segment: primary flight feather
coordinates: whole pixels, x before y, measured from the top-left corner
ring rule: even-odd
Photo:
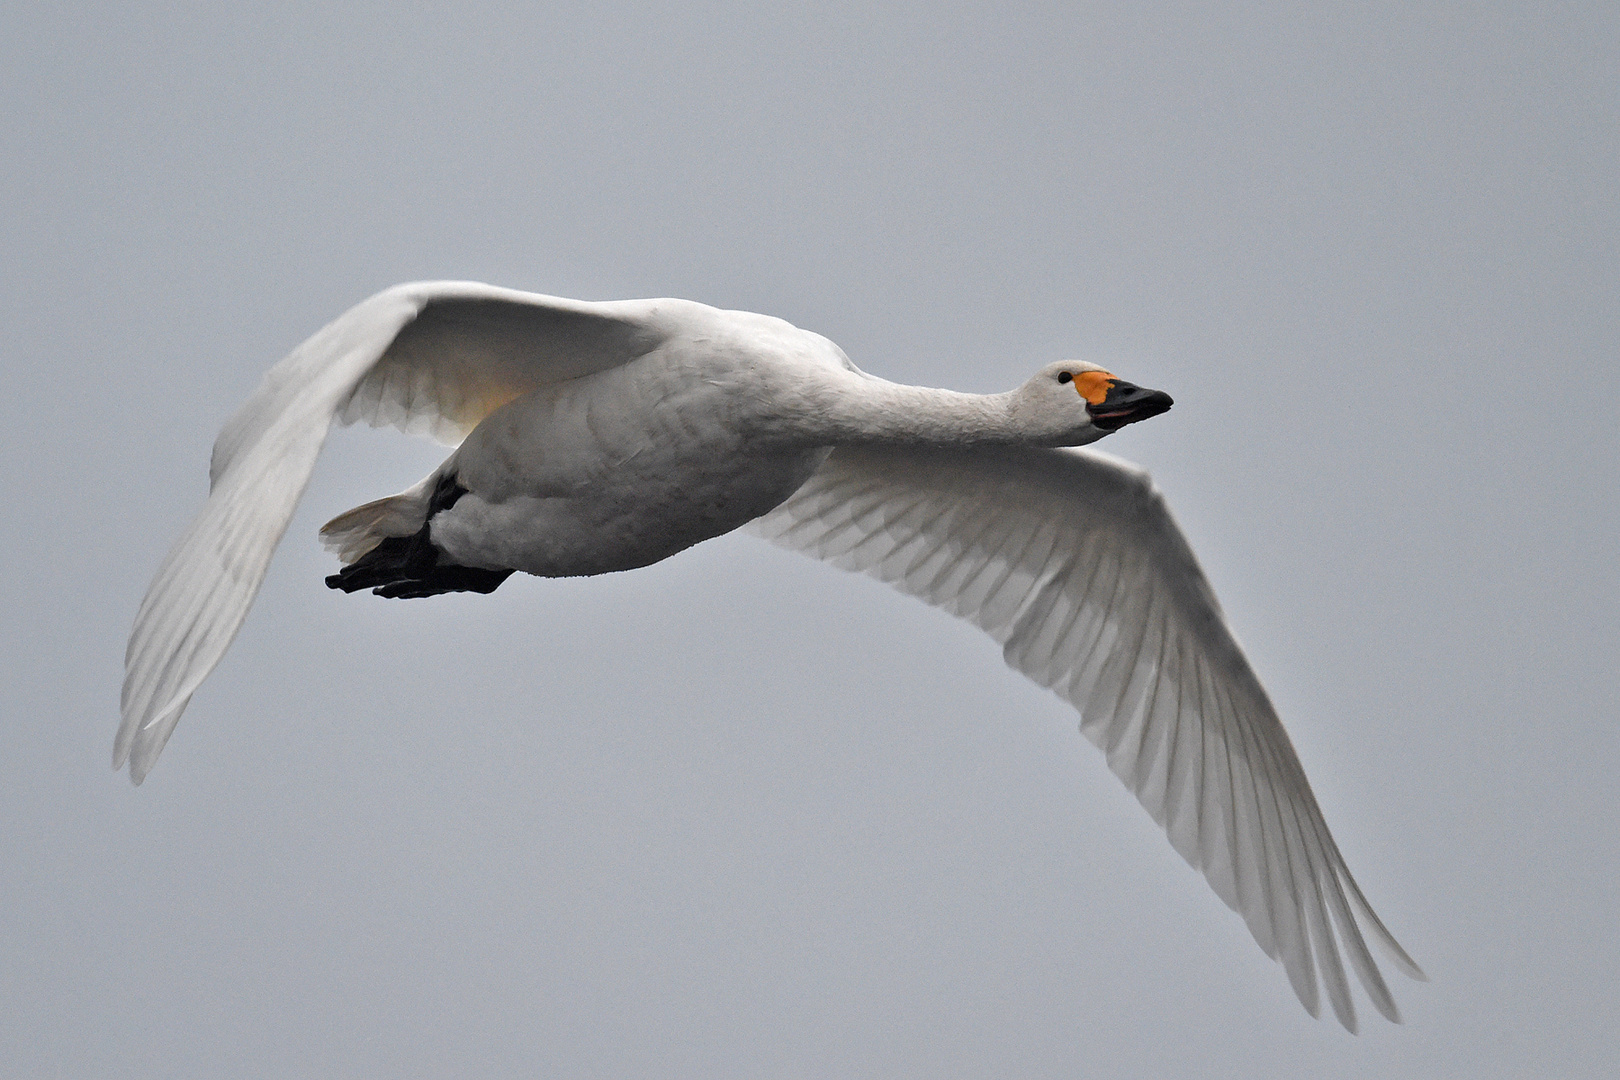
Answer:
[[[396,598],[494,589],[514,571],[568,577],[641,567],[743,525],[777,543],[878,578],[976,624],[1001,644],[1007,663],[1075,704],[1082,728],[1183,855],[1244,919],[1263,950],[1281,962],[1300,1001],[1315,1016],[1322,988],[1341,1023],[1355,1029],[1346,960],[1379,1012],[1399,1018],[1365,938],[1413,978],[1423,975],[1372,911],[1340,855],[1274,709],[1235,641],[1197,562],[1145,472],[1080,446],[1171,407],[1168,395],[1134,386],[1092,363],[1054,362],[1008,394],[974,395],[891,383],[861,372],[833,342],[774,318],[673,299],[588,303],[457,281],[396,285],[349,310],[275,366],[215,442],[209,500],[163,562],[140,608],[129,643],[114,763],[139,783],[150,770],[194,692],[221,658],[244,620],[333,422],[391,425],[457,446],[445,463],[413,488],[340,514],[321,533],[345,565],[327,584]]]

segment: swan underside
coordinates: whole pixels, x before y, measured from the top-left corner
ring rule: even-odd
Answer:
[[[419,530],[410,536],[385,538],[358,560],[325,579],[328,587],[350,593],[369,587],[375,595],[390,598],[418,598],[452,592],[491,593],[514,571],[481,569],[443,562],[444,553],[432,543],[430,534],[433,515],[452,506],[468,490],[459,484],[453,474],[439,477],[430,500],[427,516]]]

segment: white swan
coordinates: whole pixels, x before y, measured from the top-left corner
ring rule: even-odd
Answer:
[[[645,565],[745,524],[778,543],[879,578],[977,624],[1003,645],[1006,662],[1077,706],[1083,731],[1221,898],[1242,915],[1264,952],[1280,961],[1306,1010],[1318,1014],[1319,978],[1341,1023],[1354,1031],[1355,1018],[1342,958],[1347,958],[1379,1012],[1397,1021],[1397,1009],[1362,936],[1366,931],[1407,975],[1424,977],[1368,906],[1332,839],[1284,729],[1229,630],[1195,559],[1145,472],[1099,453],[1070,449],[1170,407],[1167,395],[1134,387],[1090,363],[1051,363],[1014,392],[985,396],[898,385],[863,374],[831,341],[777,319],[672,299],[587,303],[456,281],[395,286],[350,309],[275,366],[214,444],[209,500],[160,567],[137,616],[128,648],[115,762],[138,784],[153,765],[185,706],[241,626],[333,421],[388,424],[460,445],[440,468],[409,491],[343,513],[321,531],[347,565],[327,583],[396,597],[495,588],[513,569],[546,576],[595,574]]]

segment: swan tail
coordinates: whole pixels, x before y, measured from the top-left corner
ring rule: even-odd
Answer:
[[[439,478],[435,473],[403,492],[356,507],[337,516],[321,527],[320,537],[324,547],[337,555],[346,566],[355,563],[388,539],[411,537],[422,529],[432,512],[432,496]]]

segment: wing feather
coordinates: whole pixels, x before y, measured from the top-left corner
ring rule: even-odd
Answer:
[[[497,407],[540,386],[620,365],[655,348],[669,333],[656,301],[589,303],[464,282],[428,282],[396,286],[361,303],[318,332],[269,371],[257,391],[224,427],[212,452],[209,500],[165,558],[138,612],[127,650],[121,721],[112,756],[115,769],[128,762],[131,779],[138,784],[154,764],[191,696],[223,656],[244,620],[333,422],[388,425],[454,443]]]
[[[796,495],[751,527],[776,543],[878,578],[979,625],[1003,646],[1006,663],[1069,700],[1081,712],[1081,727],[1183,855],[1243,918],[1261,949],[1279,961],[1305,1009],[1317,1016],[1323,989],[1343,1026],[1356,1028],[1346,969],[1353,970],[1377,1009],[1394,1021],[1399,1013],[1365,941],[1364,929],[1407,975],[1423,975],[1372,912],[1333,841],[1292,745],[1226,623],[1211,588],[1159,495],[1142,471],[1092,450],[1001,448],[965,450],[839,447]]]

